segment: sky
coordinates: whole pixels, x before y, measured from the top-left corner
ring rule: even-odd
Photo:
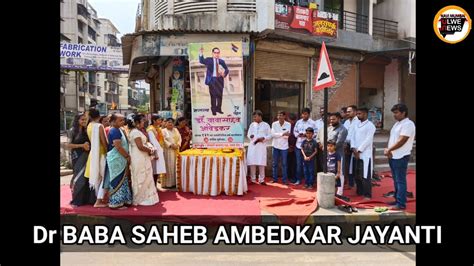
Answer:
[[[97,12],[99,18],[108,18],[116,27],[120,32],[117,37],[120,39],[121,36],[128,33],[133,33],[135,28],[135,21],[138,5],[142,0],[87,0]]]
[[[97,12],[98,18],[106,18],[110,20],[120,32],[117,36],[121,42],[120,37],[128,33],[133,33],[135,29],[135,22],[138,5],[142,0],[87,0]],[[140,85],[138,83],[137,85],[149,89],[149,85],[145,82],[141,82]]]

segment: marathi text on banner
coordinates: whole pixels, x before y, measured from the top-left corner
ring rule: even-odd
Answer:
[[[275,4],[275,28],[282,29],[305,34],[310,34],[316,36],[322,36],[334,38],[337,38],[338,20],[338,14],[326,12],[314,9],[296,6],[291,6],[280,4]]]

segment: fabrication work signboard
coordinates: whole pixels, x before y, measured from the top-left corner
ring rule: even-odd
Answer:
[[[129,66],[122,66],[122,48],[120,47],[103,46],[92,44],[62,43],[60,43],[60,65],[62,69],[96,71],[123,72],[128,74]]]

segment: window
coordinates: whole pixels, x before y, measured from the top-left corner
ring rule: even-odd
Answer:
[[[80,96],[79,99],[79,107],[83,107],[84,109],[85,103],[85,98],[82,96]]]
[[[278,111],[285,111],[288,113],[298,113],[302,108],[304,89],[304,83],[296,82],[261,80],[256,80],[255,101],[255,109],[261,110],[263,114],[263,120],[271,124],[276,118]]]
[[[90,83],[94,83],[95,85],[96,81],[96,73],[94,72],[88,72],[89,82]]]
[[[83,33],[84,29],[84,23],[82,21],[78,20],[78,31],[81,33]]]
[[[83,43],[83,39],[80,37],[78,37],[78,43],[82,44]]]
[[[96,41],[96,32],[93,28],[89,26],[88,29],[88,35],[92,40]]]

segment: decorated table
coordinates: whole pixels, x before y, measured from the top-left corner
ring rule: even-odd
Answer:
[[[243,149],[190,149],[179,153],[177,163],[177,187],[179,191],[186,192],[191,192],[197,195],[205,195],[216,196],[224,193],[227,195],[242,195],[247,192],[246,170],[247,171],[244,153]]]

